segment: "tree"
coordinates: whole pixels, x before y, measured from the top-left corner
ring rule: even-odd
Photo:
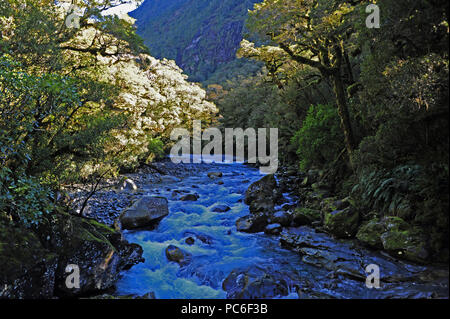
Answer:
[[[74,83],[73,89],[80,101],[71,109],[52,138],[50,132],[41,127],[30,134],[30,143],[37,136],[44,140],[39,145],[49,142],[50,152],[36,152],[29,163],[28,173],[42,172],[42,165],[47,159],[40,156],[56,156],[61,166],[72,167],[72,172],[65,176],[77,176],[80,171],[87,176],[102,167],[136,166],[140,162],[153,157],[148,147],[157,138],[168,136],[171,129],[176,126],[190,127],[192,118],[208,121],[216,111],[215,106],[206,101],[206,93],[199,85],[188,82],[182,70],[171,61],[157,60],[150,56],[140,37],[135,32],[134,20],[127,16],[122,17],[103,15],[105,10],[130,0],[106,1],[82,1],[56,2],[48,0],[9,0],[0,4],[0,54],[14,57],[25,73],[38,79],[43,75],[58,76]],[[72,13],[70,7],[72,3],[82,9],[83,13],[76,28],[70,28],[66,25],[67,19]],[[50,100],[45,96],[35,98],[41,102],[48,102],[52,111],[57,110],[59,99]],[[102,138],[91,148],[77,141],[90,140],[90,133]],[[29,104],[37,117],[41,114],[39,109],[45,109],[46,104],[41,103],[39,107]],[[99,134],[107,129],[108,135]],[[53,119],[54,114],[44,113]]]
[[[354,83],[349,57],[349,50],[352,44],[351,39],[353,32],[352,24],[354,17],[355,6],[342,1],[332,0],[328,1],[308,0],[266,0],[259,4],[255,4],[254,10],[250,12],[250,16],[248,26],[250,30],[259,34],[263,38],[269,36],[270,45],[264,45],[257,48],[246,40],[242,42],[240,54],[244,56],[251,57],[267,62],[270,69],[276,69],[283,66],[288,61],[293,61],[299,64],[310,68],[319,72],[320,76],[331,80],[344,136],[346,149],[350,159],[356,144],[349,113],[346,92],[346,87]]]

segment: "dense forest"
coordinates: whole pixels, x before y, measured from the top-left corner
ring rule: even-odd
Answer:
[[[358,234],[373,247],[383,247],[378,234],[383,230],[381,219],[391,216],[406,227],[394,236],[399,242],[407,238],[415,248],[412,258],[435,258],[448,261],[448,102],[448,4],[444,1],[377,1],[381,14],[381,28],[366,28],[366,1],[265,1],[259,4],[251,11],[247,25],[252,36],[258,35],[261,42],[267,44],[258,46],[244,38],[238,55],[264,62],[266,67],[261,75],[229,81],[223,86],[214,87],[214,98],[220,110],[224,127],[277,127],[280,131],[280,156],[286,165],[296,165],[300,171],[317,170],[322,177],[312,187],[317,191],[330,189],[344,197],[349,194],[361,213],[364,232]],[[312,193],[302,193],[306,202]]]
[[[280,196],[269,205],[267,200],[278,186],[271,174],[248,188],[244,201],[251,214],[236,221],[237,230],[249,233],[272,232],[274,227],[311,226],[338,239],[353,240],[367,249],[382,250],[395,257],[412,263],[448,265],[449,247],[449,130],[448,126],[449,100],[449,3],[443,0],[373,1],[380,9],[380,28],[367,27],[367,1],[315,0],[213,1],[209,0],[147,1],[129,16],[103,15],[104,11],[127,0],[56,1],[50,0],[5,0],[0,5],[0,298],[39,298],[96,296],[114,287],[122,272],[143,261],[143,248],[124,239],[117,222],[106,225],[95,218],[87,218],[83,212],[103,181],[124,181],[128,176],[146,169],[161,175],[160,182],[181,181],[156,164],[168,154],[173,142],[169,137],[174,128],[192,129],[192,120],[201,120],[203,125],[224,128],[278,128],[280,169],[277,177],[296,201],[288,210],[289,222],[275,222],[274,211]],[[82,287],[71,291],[65,283],[68,264],[81,265]],[[183,266],[180,248],[169,246],[164,255]],[[73,188],[88,189],[77,210],[73,198]],[[198,201],[198,193],[181,196],[181,202]],[[197,234],[196,241],[210,244],[214,241]],[[216,181],[223,173],[207,174],[208,180]],[[266,199],[256,204],[252,191]],[[126,179],[135,196],[142,195]],[[74,3],[83,13],[74,17]],[[228,292],[228,297],[256,297],[243,294],[236,296]],[[151,201],[145,205],[165,205]],[[169,213],[158,216],[158,222]]]

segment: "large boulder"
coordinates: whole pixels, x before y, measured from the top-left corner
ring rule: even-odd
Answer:
[[[358,229],[359,223],[359,212],[351,207],[348,207],[342,210],[335,210],[331,212],[324,211],[324,226],[327,231],[331,234],[338,238],[349,238],[353,237],[356,233]]]
[[[0,224],[0,298],[19,299],[32,299],[50,298],[54,296],[55,273],[57,265],[57,255],[44,247],[37,236],[29,230],[21,228]]]
[[[249,205],[250,211],[253,214],[261,212],[264,213],[273,213],[275,205],[282,199],[282,196],[278,189],[277,181],[272,173],[271,175],[267,175],[258,181],[250,185],[245,194],[245,198],[244,200],[245,204]]]
[[[264,231],[269,222],[268,223],[268,218],[265,214],[261,214],[255,215],[254,213],[254,215],[250,215],[239,218],[236,222],[236,226],[238,231],[250,233],[255,233]]]
[[[168,204],[168,200],[166,198],[162,197],[144,196],[133,204],[132,206],[123,211],[119,217],[121,228],[126,229],[133,229],[146,227],[153,228],[165,217],[169,214]]]
[[[92,220],[57,211],[52,214],[50,221],[39,224],[36,229],[27,229],[11,225],[1,226],[0,239],[0,284],[2,288],[0,292],[0,297],[13,298],[51,298],[56,296],[63,297],[76,297],[102,293],[103,291],[113,288],[121,272],[142,261],[142,248],[138,245],[129,243],[123,239],[120,233],[109,227]],[[79,271],[79,287],[72,287],[65,284],[70,274],[69,267],[74,271]]]
[[[383,248],[390,253],[404,259],[417,262],[424,262],[428,260],[429,254],[427,246],[426,238],[422,235],[420,230],[412,228],[406,231],[392,230],[386,232],[381,236],[381,240],[383,244]]]
[[[402,218],[394,216],[390,216],[380,219],[382,220],[374,219],[361,226],[356,236],[358,240],[365,245],[373,248],[382,249],[397,257],[408,260],[418,262],[425,262],[429,258],[429,254],[426,237],[420,229],[411,225],[403,220]]]
[[[231,272],[224,281],[222,285],[223,290],[227,292],[227,299],[268,299],[278,297],[286,296],[289,294],[290,286],[290,282],[294,280],[287,274],[281,273],[274,269],[266,269],[256,266],[245,269],[236,269]]]
[[[284,227],[288,226],[290,225],[292,220],[292,216],[289,212],[282,210],[274,213],[270,218],[270,222],[273,223],[277,223]]]
[[[377,219],[373,219],[363,224],[359,229],[356,235],[357,239],[366,246],[377,249],[383,249],[383,244],[381,240],[381,236],[386,230],[385,224]]]
[[[56,272],[56,290],[58,295],[69,296],[77,296],[100,292],[113,288],[120,275],[120,272],[129,268],[138,263],[143,261],[142,255],[143,251],[139,245],[131,244],[124,240],[121,234],[113,229],[96,221],[67,215],[68,216],[60,216],[58,221],[53,224],[51,228],[51,232],[48,236],[49,245],[55,249],[58,256],[58,266]],[[70,274],[66,272],[67,265],[76,265],[80,273],[80,284],[79,288],[71,288],[66,286],[66,278]]]
[[[347,198],[340,200],[334,197],[329,197],[321,200],[321,220],[326,231],[338,238],[351,238],[356,234],[359,224],[359,212],[353,207],[351,198]]]
[[[184,266],[190,263],[192,256],[190,253],[186,252],[179,248],[173,245],[169,245],[165,250],[166,258],[170,261],[178,263],[180,266]]]

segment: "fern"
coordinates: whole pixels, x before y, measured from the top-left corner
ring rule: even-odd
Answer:
[[[417,165],[412,166],[408,165],[403,165],[390,170],[376,170],[369,172],[364,172],[360,174],[359,183],[354,186],[352,190],[353,196],[359,197],[362,201],[363,206],[369,209],[373,209],[383,213],[395,211],[401,204],[405,200],[418,189],[417,185],[426,173],[421,166]]]

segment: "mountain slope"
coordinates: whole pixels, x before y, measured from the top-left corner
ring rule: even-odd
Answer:
[[[255,69],[254,63],[236,62],[236,51],[242,39],[245,21],[248,9],[252,8],[254,3],[261,2],[258,0],[147,0],[136,10],[129,14],[137,19],[138,33],[143,37],[153,56],[160,58],[164,57],[175,60],[180,67],[189,75],[191,80],[203,82],[214,76],[214,72],[220,69],[220,78],[229,77],[231,73],[243,72],[243,67],[246,73],[251,69]]]

